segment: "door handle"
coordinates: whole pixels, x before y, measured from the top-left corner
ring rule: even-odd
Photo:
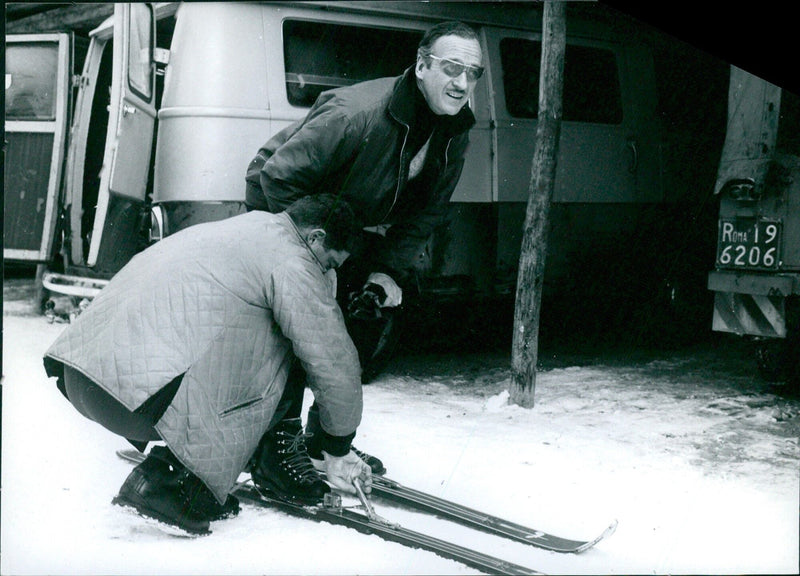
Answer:
[[[631,151],[631,161],[628,168],[629,172],[633,174],[637,173],[639,157],[638,149],[635,138],[628,138],[627,142],[627,146]]]
[[[125,104],[123,104],[122,109],[123,118],[129,114],[134,115],[137,111],[137,109],[133,106]]]

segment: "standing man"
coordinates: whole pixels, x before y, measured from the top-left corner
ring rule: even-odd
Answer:
[[[339,489],[355,492],[352,483],[358,477],[370,491],[371,471],[349,448],[362,415],[362,394],[358,356],[335,298],[335,268],[345,262],[361,229],[346,201],[329,194],[314,194],[298,200],[281,213],[252,212],[217,222],[200,224],[171,235],[134,257],[48,349],[43,360],[48,375],[58,377],[58,388],[81,414],[125,438],[142,451],[150,441],[161,441],[124,482],[114,502],[196,534],[209,533],[209,522],[238,513],[238,501],[229,494],[241,472],[249,467],[257,484],[284,497],[315,504],[330,490],[308,462],[300,422],[286,421],[279,403],[292,363],[300,363],[320,408],[321,431],[338,441],[324,442],[322,466],[329,482]],[[306,469],[290,463],[292,493],[283,489],[289,480],[285,469],[262,471],[259,442],[265,435],[279,438],[270,447],[277,451],[293,443],[294,451],[305,455]]]
[[[339,298],[348,312],[348,328],[359,350],[365,383],[375,373],[376,343],[365,342],[358,330],[358,319],[371,316],[387,318],[389,323],[413,285],[415,268],[435,227],[444,221],[452,193],[462,172],[469,131],[476,120],[467,104],[483,71],[481,45],[475,31],[459,21],[436,24],[425,33],[418,47],[416,63],[400,77],[378,79],[323,92],[305,117],[273,136],[259,151],[248,167],[246,201],[249,209],[279,212],[296,198],[315,193],[321,185],[346,199],[367,228],[363,251],[341,275]],[[288,416],[301,417],[303,373],[292,374],[286,394],[296,391]],[[308,417],[309,454],[318,456],[317,408],[313,405]],[[384,470],[380,459],[361,453],[376,474]],[[282,461],[274,461],[271,466],[282,467]]]

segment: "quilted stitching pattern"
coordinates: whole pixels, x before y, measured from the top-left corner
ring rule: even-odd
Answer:
[[[351,434],[360,422],[362,403],[358,357],[332,293],[330,281],[307,251],[287,215],[253,212],[218,222],[196,226],[167,238],[135,257],[58,338],[46,354],[83,372],[133,410],[173,378],[185,372],[181,387],[156,428],[178,458],[223,501],[266,429],[285,384],[292,350],[306,368],[313,391],[325,409],[320,416],[323,427],[334,435]]]

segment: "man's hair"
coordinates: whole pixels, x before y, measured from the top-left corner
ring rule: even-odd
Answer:
[[[427,30],[420,42],[418,46],[417,55],[427,60],[431,54],[433,45],[440,37],[452,35],[480,42],[477,33],[470,26],[458,21],[448,21],[439,23]]]
[[[325,245],[329,250],[345,250],[353,254],[358,247],[361,226],[352,209],[346,201],[340,197],[329,193],[307,195],[297,200],[286,208],[286,212],[299,228],[320,228],[326,231]]]

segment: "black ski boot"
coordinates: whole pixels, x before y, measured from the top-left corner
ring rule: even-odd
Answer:
[[[280,498],[303,504],[317,504],[322,502],[325,494],[330,492],[330,487],[321,477],[314,467],[306,449],[304,435],[300,417],[280,421],[275,427],[264,435],[250,465],[251,476],[256,485],[271,492]]]
[[[308,438],[308,454],[313,460],[320,461],[324,459],[322,452],[322,439],[321,439],[318,409],[314,403],[309,410],[307,419],[306,430],[306,435]],[[387,470],[380,459],[351,446],[351,450],[369,466],[373,474],[377,475],[381,475],[385,474]]]
[[[376,475],[381,475],[385,474],[387,470],[380,459],[362,451],[351,445],[351,450],[357,454],[371,469],[372,473]]]
[[[144,461],[131,472],[123,484],[118,494],[112,501],[116,505],[132,507],[140,514],[179,528],[191,534],[203,535],[210,533],[209,522],[236,515],[239,511],[239,501],[231,494],[224,505],[220,505],[214,496],[201,480],[185,468],[167,448],[155,445]]]

